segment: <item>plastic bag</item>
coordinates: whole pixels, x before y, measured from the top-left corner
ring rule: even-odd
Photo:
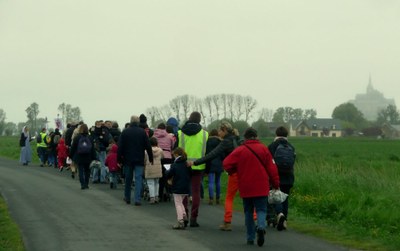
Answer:
[[[283,192],[278,189],[272,189],[269,191],[268,202],[270,204],[279,204],[285,201],[288,196],[289,195]]]

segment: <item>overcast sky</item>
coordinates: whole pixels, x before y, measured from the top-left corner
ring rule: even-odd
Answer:
[[[131,115],[145,112],[146,108],[165,105],[174,97],[186,94],[204,97],[211,94],[230,93],[251,96],[258,101],[257,111],[263,108],[275,109],[282,106],[317,110],[317,116],[323,118],[330,117],[334,108],[338,105],[354,98],[357,93],[365,93],[370,74],[374,88],[400,104],[400,1],[392,0],[302,0],[280,1],[258,0],[245,1],[223,0],[182,1],[89,0],[0,0],[0,108],[6,112],[7,121],[17,122],[26,121],[26,108],[35,101],[39,104],[39,117],[56,118],[58,105],[64,102],[81,108],[83,118],[90,126],[97,119],[117,120],[121,125],[127,121]]]

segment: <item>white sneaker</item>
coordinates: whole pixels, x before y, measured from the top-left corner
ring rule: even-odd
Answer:
[[[286,218],[283,213],[279,213],[277,217],[277,230],[279,231],[281,231],[287,228],[284,226],[286,221]]]

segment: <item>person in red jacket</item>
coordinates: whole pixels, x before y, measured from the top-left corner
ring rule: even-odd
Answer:
[[[66,164],[66,160],[68,156],[68,149],[65,143],[65,142],[64,138],[61,138],[58,143],[56,149],[57,153],[58,167],[60,172],[62,172],[64,167]]]
[[[247,230],[247,244],[252,245],[254,244],[256,229],[253,217],[254,210],[256,211],[257,217],[257,242],[258,246],[264,245],[265,226],[266,228],[267,198],[270,187],[270,180],[274,189],[279,189],[279,177],[276,165],[274,164],[272,156],[267,147],[257,139],[257,131],[252,128],[248,128],[244,134],[245,141],[242,145],[238,147],[229,155],[224,159],[223,164],[224,169],[231,174],[237,172],[240,197],[243,199],[243,203],[245,215],[245,223]]]
[[[110,188],[112,189],[117,188],[117,185],[118,175],[120,171],[120,166],[117,159],[117,154],[118,148],[117,144],[113,144],[106,158],[105,162],[105,166],[107,166],[109,170],[110,176],[109,175],[110,183]]]

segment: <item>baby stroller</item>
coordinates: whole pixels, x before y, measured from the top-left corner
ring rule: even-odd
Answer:
[[[150,197],[148,183],[147,185],[146,179],[143,178],[142,191],[142,197],[144,201],[150,201]]]

